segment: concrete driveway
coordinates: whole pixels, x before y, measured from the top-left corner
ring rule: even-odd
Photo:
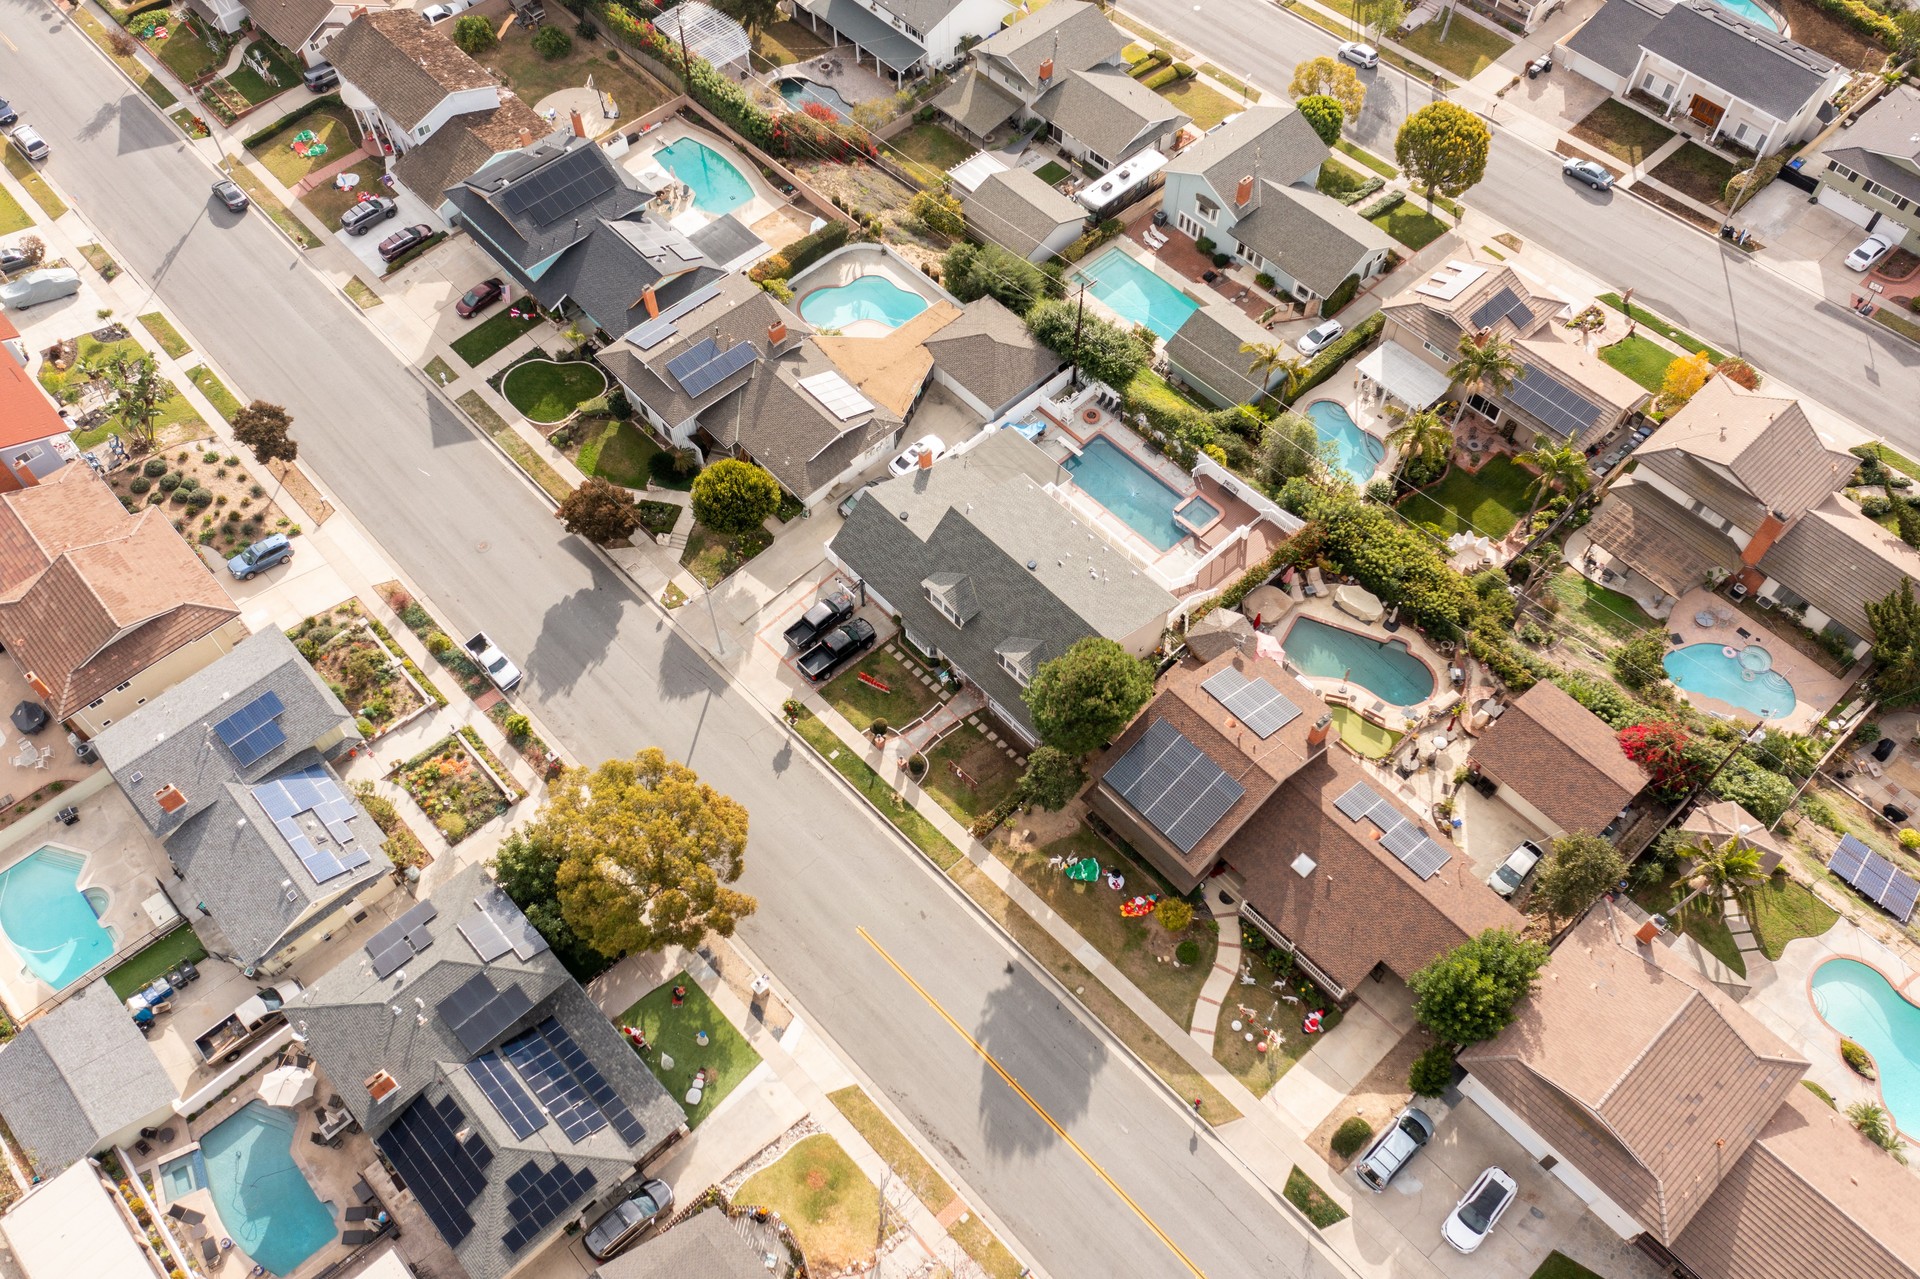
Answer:
[[[1845,306],[1853,295],[1867,293],[1865,276],[1845,268],[1844,257],[1868,235],[1863,228],[1815,202],[1812,195],[1778,180],[1760,192],[1737,212],[1735,222],[1751,231],[1766,246],[1761,255],[1763,264],[1829,300]]]
[[[436,231],[445,230],[447,225],[419,199],[398,185],[389,189],[380,189],[375,192],[394,200],[399,208],[393,216],[374,224],[364,235],[355,236],[336,230],[333,237],[370,271],[369,281],[377,281],[387,267],[378,255],[378,243],[407,226],[423,223]]]

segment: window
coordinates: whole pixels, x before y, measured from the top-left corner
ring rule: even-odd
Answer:
[[[938,595],[930,586],[924,590],[926,599],[944,617],[956,627],[964,627],[964,621],[953,607]]]
[[[1196,219],[1182,210],[1177,216],[1176,223],[1183,232],[1197,239],[1204,234],[1204,230]]]
[[[1490,421],[1497,422],[1501,411],[1499,407],[1490,400],[1476,392],[1468,396],[1467,405]]]
[[[1647,73],[1643,78],[1641,86],[1644,91],[1664,102],[1670,100],[1674,91],[1672,85],[1662,81],[1652,73]]]
[[[1423,339],[1422,344],[1427,352],[1437,358],[1450,364],[1455,358],[1453,354],[1444,350],[1433,343]]]
[[[132,684],[130,680],[116,686],[113,692],[123,692],[128,690]]]
[[[1737,142],[1746,143],[1749,128],[1748,124],[1744,121],[1737,124],[1732,134],[1733,139]]]
[[[88,704],[87,710],[97,709],[102,706],[106,700],[104,696]]]
[[[1007,654],[1000,654],[999,663],[1004,671],[1022,687],[1027,687],[1030,681],[1028,674]]]
[[[1196,197],[1196,208],[1200,217],[1211,223],[1217,222],[1220,206],[1205,197]]]
[[[1864,192],[1875,197],[1904,211],[1909,208],[1911,201],[1896,192],[1868,179],[1863,186]]]
[[[1829,160],[1829,171],[1843,178],[1849,182],[1858,182],[1860,174],[1835,161]]]

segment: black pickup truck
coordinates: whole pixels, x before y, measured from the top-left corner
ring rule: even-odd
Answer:
[[[785,642],[795,650],[803,650],[809,647],[828,631],[842,622],[854,612],[855,600],[851,591],[840,589],[812,605],[799,620],[785,630],[783,636]]]

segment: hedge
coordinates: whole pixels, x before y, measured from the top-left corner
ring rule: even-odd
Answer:
[[[435,231],[417,245],[389,263],[383,272],[383,278],[394,274],[449,237],[446,231]]]
[[[1372,204],[1358,211],[1359,216],[1369,220],[1381,216],[1394,209],[1406,200],[1408,192],[1397,190],[1388,193]]]
[[[1108,219],[1099,223],[1076,239],[1063,250],[1060,256],[1067,262],[1078,261],[1088,253],[1120,235],[1125,229],[1124,223],[1117,219]]]
[[[1321,312],[1322,316],[1335,316],[1355,298],[1360,281],[1356,272],[1345,278],[1328,297],[1322,305]]]
[[[283,129],[318,110],[330,107],[344,107],[340,92],[335,91],[315,97],[271,123],[242,139],[242,145],[250,149],[265,141]]]
[[[1285,400],[1289,405],[1296,403],[1311,390],[1329,379],[1347,360],[1372,343],[1384,326],[1384,315],[1376,310],[1310,361],[1292,397]]]
[[[1195,68],[1188,64],[1178,62],[1172,65],[1178,79],[1187,79],[1192,78],[1197,74]]]
[[[171,7],[173,0],[142,0],[130,7],[121,15],[119,22],[124,27],[130,27],[134,18],[142,14]]]
[[[1174,82],[1180,78],[1178,71],[1172,65],[1156,71],[1140,80],[1140,85],[1149,90],[1156,90]]]
[[[1385,184],[1385,180],[1377,175],[1369,177],[1352,190],[1335,197],[1339,202],[1350,207],[1379,191]]]
[[[788,279],[812,265],[828,253],[843,246],[851,236],[851,228],[842,222],[832,221],[818,230],[796,241],[781,252],[773,254],[756,264],[748,273],[751,280],[763,284],[771,280]]]

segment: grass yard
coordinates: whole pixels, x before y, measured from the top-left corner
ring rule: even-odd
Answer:
[[[353,276],[342,288],[344,293],[363,312],[384,304],[384,300],[371,286],[357,276]]]
[[[316,170],[336,162],[359,146],[359,132],[348,112],[343,107],[318,107],[290,124],[252,149],[255,159],[283,185],[290,188]],[[310,159],[293,150],[294,137],[309,129],[327,149],[323,155]]]
[[[1691,891],[1684,882],[1667,879],[1651,887],[1635,889],[1631,895],[1634,901],[1649,913],[1659,913],[1667,916],[1669,927],[1694,939],[1709,953],[1735,972],[1745,977],[1745,967],[1731,933],[1721,914],[1718,903],[1708,893],[1691,901],[1683,918],[1673,916],[1674,905]]]
[[[343,214],[359,201],[362,193],[377,193],[380,189],[378,180],[384,171],[384,161],[370,156],[345,171],[358,175],[358,184],[344,191],[330,181],[308,191],[298,199],[316,219],[330,231],[338,231]],[[370,226],[365,233],[378,241],[406,225],[396,217]]]
[[[1689,333],[1669,323],[1638,305],[1626,305],[1618,294],[1607,293],[1599,295],[1597,300],[1615,310],[1628,315],[1639,325],[1661,335],[1687,351],[1694,352],[1705,350],[1711,362],[1717,364],[1723,361],[1726,357]]]
[[[1302,1001],[1296,1004],[1282,1001],[1269,983],[1284,977],[1263,950],[1249,945],[1242,948],[1243,961],[1249,964],[1258,985],[1249,987],[1236,984],[1228,990],[1217,1018],[1213,1056],[1257,1096],[1263,1096],[1342,1019],[1342,1012],[1295,971],[1284,974],[1290,992]],[[1300,1028],[1306,1011],[1324,1009],[1323,1032],[1309,1036]],[[1257,1047],[1268,1029],[1279,1031],[1280,1040],[1263,1054]],[[1243,1024],[1239,1031],[1232,1029],[1236,1020]]]
[[[630,421],[608,420],[593,430],[580,447],[575,463],[584,473],[598,476],[630,488],[644,488],[648,479],[650,463],[661,450],[647,434]]]
[[[1023,770],[997,745],[988,741],[983,732],[964,723],[938,743],[928,758],[928,769],[920,784],[950,814],[965,825],[991,810],[1012,793]],[[953,771],[956,764],[972,782],[971,786]]]
[[[477,57],[530,106],[560,90],[584,86],[590,74],[597,90],[612,95],[621,120],[631,120],[664,103],[671,94],[662,86],[623,63],[608,61],[606,44],[575,37],[571,51],[564,57],[550,61],[531,49],[531,31],[516,23],[495,48]],[[589,132],[613,126],[613,121],[589,120]]]
[[[935,704],[936,695],[908,671],[901,659],[877,646],[819,690],[824,700],[858,730],[864,733],[875,718],[885,719],[893,729],[903,728]],[[890,692],[883,692],[859,680],[858,676],[863,673],[889,687]]]
[[[734,1196],[736,1205],[764,1207],[777,1211],[798,1241],[812,1273],[833,1273],[873,1258],[880,1223],[878,1191],[831,1136],[819,1133],[797,1142],[781,1159],[748,1179]]]
[[[1734,164],[1690,140],[1648,173],[1652,178],[1702,203],[1721,210],[1725,209],[1724,192],[1727,183],[1738,170]]]
[[[1556,1250],[1550,1253],[1533,1273],[1530,1279],[1602,1279],[1597,1273],[1578,1263]]]
[[[1339,199],[1357,190],[1367,182],[1367,177],[1335,159],[1329,158],[1322,163],[1316,186],[1317,190],[1330,197]]]
[[[1035,171],[1035,176],[1050,185],[1056,185],[1070,175],[1070,171],[1056,161],[1048,161]]]
[[[1592,582],[1572,568],[1565,568],[1552,580],[1549,590],[1561,603],[1560,618],[1573,620],[1584,629],[1610,640],[1624,643],[1645,628],[1658,624],[1630,597]]]
[[[190,925],[184,925],[157,939],[105,975],[105,981],[118,997],[124,1000],[183,961],[198,962],[207,958],[208,952]]]
[[[1666,370],[1677,357],[1666,348],[1636,334],[1601,349],[1599,353],[1603,361],[1653,394],[1660,394]]]
[[[1454,15],[1444,43],[1440,32],[1449,25],[1443,18],[1436,18],[1408,35],[1396,38],[1403,48],[1440,66],[1463,79],[1470,79],[1499,58],[1512,47],[1513,41],[1462,15]]]
[[[124,71],[153,103],[164,111],[176,105],[179,99],[134,55],[122,56],[114,52],[112,44],[113,31],[94,12],[83,6],[77,6],[69,12],[70,19]],[[12,167],[13,152],[8,148],[8,165]]]
[[[1407,497],[1398,505],[1401,512],[1418,523],[1438,526],[1443,537],[1462,532],[1477,532],[1498,540],[1511,531],[1530,503],[1525,490],[1534,478],[1531,472],[1505,455],[1494,455],[1476,474],[1456,466],[1437,484]]]
[[[1840,915],[1803,885],[1785,874],[1776,874],[1744,895],[1742,905],[1755,939],[1770,960],[1778,960],[1789,942],[1798,938],[1821,936],[1836,923]]]
[[[762,1060],[738,1029],[722,1013],[702,989],[683,970],[628,1009],[616,1020],[620,1026],[638,1026],[652,1047],[643,1059],[672,1097],[687,1111],[689,1125],[696,1127]],[[696,1072],[705,1069],[709,1077],[699,1105],[689,1107],[684,1100]],[[671,1002],[675,985],[685,988],[685,999],[677,1009]],[[673,1060],[672,1069],[662,1067],[666,1056]],[[704,1032],[709,1042],[701,1046],[697,1037]]]
[[[522,437],[507,424],[481,397],[477,391],[470,391],[457,398],[456,403],[496,444],[556,502],[563,501],[573,487]]]
[[[81,367],[92,362],[146,354],[137,339],[129,338],[105,345],[89,336],[79,338],[75,364],[62,373],[43,362],[37,376],[43,387],[57,400],[64,403],[88,380]],[[154,426],[163,447],[197,436],[205,430],[197,412],[189,402],[175,390],[162,405]],[[91,429],[71,433],[76,446],[86,450],[102,443],[112,433],[126,431],[116,416]]]
[[[1388,211],[1370,220],[1394,239],[1416,252],[1425,247],[1447,231],[1448,227],[1444,222],[1420,206],[1412,196]]]
[[[500,389],[507,400],[531,421],[545,425],[556,424],[569,418],[583,402],[604,394],[608,380],[597,366],[587,361],[556,363],[542,358],[515,365],[503,376]]]
[[[539,314],[523,307],[519,316],[513,315],[514,305],[509,301],[502,304],[491,316],[472,327],[465,335],[451,343],[452,350],[470,367],[477,367],[541,322]]]
[[[300,66],[273,41],[264,39],[253,42],[232,74],[224,78],[225,84],[246,99],[249,104],[258,105],[301,82]],[[267,69],[265,77],[253,68],[249,60],[257,56]]]
[[[829,1099],[882,1159],[905,1181],[922,1204],[937,1215],[955,1199],[955,1192],[931,1164],[857,1084],[828,1094]]]
[[[1200,64],[1201,71],[1251,103],[1258,103],[1262,95],[1260,91],[1211,64]]]
[[[1197,77],[1192,77],[1185,80],[1178,80],[1159,89],[1158,94],[1190,117],[1196,127],[1206,130],[1245,108],[1243,103],[1225,94]]]
[[[1390,163],[1375,156],[1343,138],[1337,141],[1334,149],[1363,165],[1386,180],[1391,180],[1398,175],[1398,169]]]
[[[225,421],[230,422],[242,406],[237,397],[203,364],[188,370],[187,377]]]
[[[193,349],[164,315],[158,312],[137,316],[138,321],[147,331],[168,357],[176,359],[182,358]]]
[[[1673,136],[1673,131],[1622,101],[1610,98],[1602,103],[1572,128],[1571,136],[1598,148],[1629,166],[1639,165]]]
[[[949,169],[965,160],[977,149],[946,127],[934,122],[915,125],[891,139],[891,145],[911,161],[914,174],[924,185],[930,185]]]
[[[701,583],[710,589],[768,547],[772,541],[770,535],[759,529],[737,536],[724,535],[695,522],[680,563],[692,572]]]
[[[0,187],[0,236],[24,230],[34,225],[34,220],[9,192]]]
[[[920,849],[944,872],[961,860],[961,851],[918,812],[907,806],[894,790],[850,747],[844,744],[831,729],[810,713],[804,713],[795,723],[795,730],[812,749],[874,805],[906,838]]]
[[[440,357],[435,356],[424,365],[422,371],[438,385],[445,387],[460,375]]]
[[[149,50],[155,52],[160,61],[183,83],[189,84],[216,68],[216,54],[188,23],[173,22],[168,25],[168,35],[156,48],[149,42]]]
[[[266,185],[251,167],[232,159],[227,166],[230,176],[249,196],[254,207],[259,208],[302,249],[317,248],[322,241],[303,222],[290,212],[273,189]]]
[[[1317,1184],[1296,1165],[1291,1170],[1284,1187],[1285,1197],[1304,1214],[1316,1229],[1323,1230],[1346,1219],[1348,1214],[1329,1198]]]
[[[1339,732],[1342,741],[1365,758],[1378,760],[1389,754],[1403,735],[1371,722],[1353,708],[1335,705],[1331,710],[1334,726]]]
[[[826,40],[791,19],[783,18],[753,35],[753,52],[770,65],[782,66],[808,60],[827,51],[831,47]]]
[[[18,179],[49,219],[57,220],[69,210],[65,204],[29,161],[9,145],[4,150],[4,164],[8,172]]]

